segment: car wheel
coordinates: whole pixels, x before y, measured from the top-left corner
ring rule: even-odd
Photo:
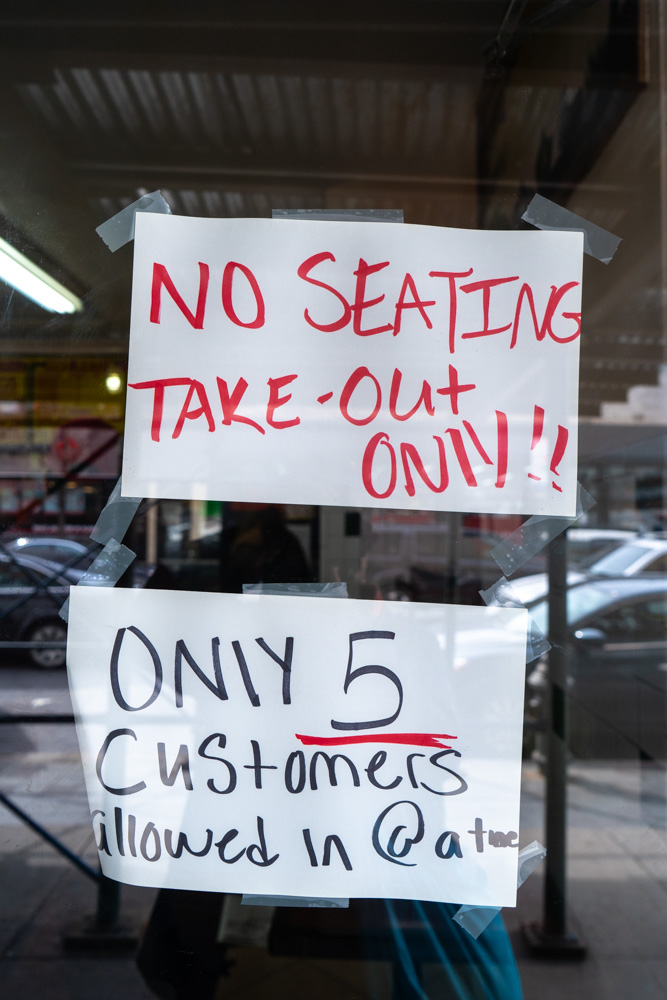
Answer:
[[[67,628],[64,622],[54,620],[40,622],[32,627],[25,636],[26,641],[45,643],[44,648],[33,648],[28,650],[29,657],[33,665],[42,669],[57,669],[63,667],[66,661],[66,650],[62,648],[49,648],[49,643],[66,641],[67,633]]]

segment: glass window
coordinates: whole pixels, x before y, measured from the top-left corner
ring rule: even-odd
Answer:
[[[512,1000],[585,994],[588,1000],[665,996],[667,685],[664,650],[667,574],[665,281],[667,274],[667,18],[660,0],[337,0],[327,5],[257,0],[171,10],[121,1],[82,12],[75,4],[10,4],[0,15],[0,700],[0,991],[1,997],[253,998],[359,1000]],[[220,858],[219,882],[202,891],[121,884],[99,875],[114,836],[128,858],[156,835],[137,826],[139,795],[112,795],[105,817],[90,814],[83,776],[66,664],[67,597],[99,556],[93,583],[114,583],[135,609],[144,589],[176,594],[174,606],[256,586],[346,585],[348,599],[401,613],[457,605],[468,615],[502,575],[495,546],[524,526],[527,513],[444,502],[441,510],[401,509],[403,484],[376,506],[313,505],[307,496],[256,503],[224,493],[205,500],[197,483],[175,498],[138,498],[127,524],[112,520],[125,563],[90,538],[121,475],[125,438],[133,240],[110,250],[95,230],[157,189],[175,217],[236,220],[333,211],[336,226],[362,213],[379,232],[386,213],[403,212],[403,228],[538,232],[529,208],[536,194],[547,202],[545,227],[586,229],[578,388],[577,479],[596,502],[568,527],[564,554],[557,539],[507,573],[548,643],[531,631],[522,732],[506,737],[521,757],[521,825],[509,847],[485,816],[470,815],[469,850],[486,863],[492,834],[500,851],[545,841],[548,856],[501,914],[457,914],[459,900],[351,899],[350,907],[272,898],[254,906],[228,890],[227,845],[208,845]],[[188,768],[181,733],[153,734],[147,751],[139,711],[121,709],[115,746],[132,746],[163,787],[197,777],[196,764],[230,772],[222,720],[208,749],[195,748]],[[509,394],[528,405],[523,459],[511,448],[512,475],[535,479],[538,458],[552,491],[559,490],[559,449],[542,453],[544,427],[558,439],[558,424],[541,397],[539,365],[525,364]],[[464,301],[478,295],[480,324],[495,324],[496,286],[467,290],[438,312],[413,274],[404,286],[405,326],[388,337],[392,349],[419,316],[446,356]],[[487,416],[478,407],[457,439],[439,409],[431,438],[458,442],[448,474],[482,479],[501,460],[503,423],[493,411],[488,440],[468,429]],[[511,629],[490,628],[440,650],[458,675],[499,662],[523,624],[517,617]],[[220,694],[219,647],[206,635],[198,652],[171,647],[161,663],[164,690],[184,677]],[[245,389],[222,329],[218,335],[231,397],[210,438],[238,429]],[[400,291],[381,294],[374,270],[349,290],[350,317],[396,310]],[[538,346],[563,329],[526,298],[522,321]],[[396,692],[376,655],[346,677],[352,694],[373,678]],[[409,424],[383,410],[378,434],[400,425],[395,459],[410,466]],[[420,787],[421,743],[399,781],[402,799]],[[238,771],[254,782],[277,767],[251,750]],[[360,780],[390,781],[388,750],[379,750]],[[484,788],[498,788],[500,746],[488,742]],[[235,830],[231,797],[212,789],[213,815]],[[454,837],[440,843],[443,886],[459,860]],[[549,622],[549,597],[565,590],[567,629]],[[174,378],[173,357],[156,336],[155,370]],[[356,369],[379,340],[369,334],[348,355]],[[248,664],[236,649],[233,676],[248,694]],[[474,337],[479,365],[489,367],[491,337]],[[280,682],[289,655],[262,650]],[[320,356],[326,339],[313,329],[304,364]],[[117,644],[140,642],[130,613]],[[504,692],[489,706],[499,727],[507,715]],[[194,865],[197,855],[175,837],[170,846]],[[488,709],[488,685],[478,682],[474,696]],[[103,774],[100,745],[85,749]],[[433,388],[440,404],[452,398],[450,387]],[[212,460],[229,478],[234,471],[215,452]],[[98,698],[86,695],[86,709],[105,712]],[[406,833],[397,819],[392,851]],[[310,289],[341,302],[316,281]]]

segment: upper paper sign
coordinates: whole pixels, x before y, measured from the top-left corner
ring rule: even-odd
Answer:
[[[494,906],[515,905],[527,611],[515,609],[362,601],[73,587],[70,599],[68,670],[94,830],[104,874],[135,885],[279,895],[424,899]]]
[[[578,374],[583,240],[581,233],[469,231],[410,225],[269,220],[212,220],[139,213],[136,228],[123,485],[124,495],[574,516],[576,504]]]

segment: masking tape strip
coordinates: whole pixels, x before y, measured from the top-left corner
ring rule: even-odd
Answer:
[[[125,535],[142,499],[142,498],[121,497],[122,479],[119,478],[110,495],[106,505],[100,514],[90,536],[92,540],[104,545],[113,538],[120,542]]]
[[[298,897],[283,895],[265,895],[243,894],[241,901],[242,905],[257,906],[273,906],[315,908],[349,908],[349,899],[343,898]]]
[[[96,228],[96,231],[112,253],[134,239],[135,231],[135,218],[137,212],[147,212],[161,214],[171,214],[171,209],[159,190],[141,197]]]
[[[606,264],[611,261],[622,239],[536,193],[522,217],[523,220],[539,229],[547,231],[578,231],[584,234],[584,252]]]
[[[480,907],[468,905],[463,905],[457,910],[452,919],[465,929],[476,940],[501,910],[499,907]],[[518,859],[519,863],[518,867],[517,888],[519,888],[539,865],[546,855],[546,849],[538,841],[534,841],[519,852]]]
[[[270,583],[243,584],[243,594],[265,594],[277,596],[294,596],[344,598],[348,596],[346,582],[332,582],[328,583]],[[349,899],[284,896],[280,895],[242,894],[241,905],[264,906],[272,906],[338,908],[345,908],[349,906]]]
[[[522,525],[493,548],[490,553],[505,575],[510,575],[541,550],[559,534],[576,521],[597,502],[578,482],[576,512],[574,518],[566,518],[541,515],[533,515]]]
[[[517,883],[517,888],[520,888],[527,879],[537,868],[545,858],[547,852],[545,847],[536,840],[519,851],[519,863]]]
[[[96,586],[113,587],[128,568],[136,557],[135,553],[113,538],[108,541],[76,586]],[[69,604],[69,596],[59,611],[59,616],[66,621],[68,620]]]
[[[511,584],[505,577],[501,577],[498,581],[485,591],[479,592],[486,605],[492,607],[519,608],[525,608],[524,604],[520,601],[512,590]],[[529,627],[527,635],[526,663],[529,663],[550,649],[552,646],[529,613]]]
[[[272,209],[272,219],[278,219],[282,218],[311,221],[353,221],[389,223],[404,223],[404,217],[403,210],[383,209],[352,209],[348,210],[342,209]]]
[[[242,906],[240,894],[226,893],[223,899],[216,939],[217,943],[229,946],[237,946],[267,949],[275,911],[275,906],[261,906],[257,904],[252,908]]]
[[[348,598],[347,586],[346,582],[332,582],[330,583],[269,583],[243,584],[243,594],[261,594],[279,596],[296,596],[315,597]]]

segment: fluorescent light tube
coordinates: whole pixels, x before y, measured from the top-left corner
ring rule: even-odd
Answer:
[[[5,241],[0,238],[0,279],[5,282],[48,311],[63,314],[83,311],[83,301]]]

